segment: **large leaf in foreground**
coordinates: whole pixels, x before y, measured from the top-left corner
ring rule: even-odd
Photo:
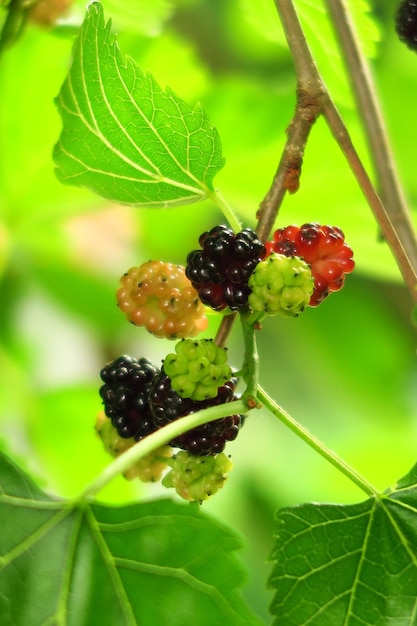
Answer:
[[[154,207],[162,207],[190,203],[204,198],[213,187],[213,177],[224,166],[220,142],[216,129],[211,126],[206,114],[198,104],[193,110],[169,89],[162,90],[151,74],[143,72],[132,59],[123,56],[111,31],[111,22],[105,24],[102,5],[96,2],[89,5],[85,19],[75,45],[72,65],[56,101],[63,120],[63,130],[54,152],[57,175],[62,182],[87,187],[98,194],[117,202]]]
[[[244,573],[235,552],[240,546],[240,541],[233,533],[214,520],[200,513],[197,508],[165,500],[116,508],[96,504],[63,502],[49,497],[34,484],[31,479],[4,457],[0,455],[0,613],[2,626],[35,626],[42,625],[79,626],[101,624],[108,626],[163,625],[195,624],[199,626],[248,625],[259,626],[260,622],[246,605],[236,587],[242,584]]]
[[[356,505],[332,505],[308,504],[279,510],[277,514],[277,539],[273,557],[275,563],[270,582],[276,591],[271,609],[276,618],[273,624],[291,626],[309,625],[314,626],[409,626],[417,624],[417,464],[410,473],[398,483],[396,489]]]

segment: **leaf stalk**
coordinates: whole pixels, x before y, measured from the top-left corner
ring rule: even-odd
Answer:
[[[247,404],[244,400],[240,399],[232,402],[202,410],[178,419],[167,425],[141,440],[109,464],[97,478],[89,484],[79,497],[78,501],[86,500],[93,497],[114,478],[118,475],[122,474],[143,457],[184,433],[197,427],[209,422],[226,417],[227,415],[244,414],[248,412],[249,408]]]
[[[257,395],[260,404],[261,403],[286,426],[313,449],[317,452],[363,491],[368,497],[379,497],[378,491],[364,478],[344,461],[334,452],[328,448],[319,440],[293,418],[271,398],[263,388],[259,385]]]

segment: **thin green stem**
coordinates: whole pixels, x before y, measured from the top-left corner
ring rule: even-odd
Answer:
[[[259,359],[256,341],[256,332],[254,324],[249,323],[250,313],[241,313],[240,316],[244,346],[244,359],[243,368],[244,372],[243,377],[247,385],[243,398],[247,398],[249,402],[255,401],[258,387],[259,369]]]
[[[208,198],[212,200],[215,205],[220,209],[234,232],[238,232],[242,229],[242,225],[236,214],[220,193],[217,191],[208,192]]]
[[[28,6],[21,0],[10,0],[9,4],[7,7],[7,15],[0,33],[0,54],[5,51],[6,48],[11,46],[18,38],[22,32],[26,21]]]
[[[364,478],[345,462],[337,456],[337,454],[328,448],[305,428],[297,422],[286,412],[259,386],[257,396],[258,400],[294,433],[329,462],[362,490],[367,496],[374,497],[379,497],[378,491]]]
[[[237,400],[232,402],[208,408],[178,419],[143,439],[114,460],[111,464],[107,466],[101,474],[91,483],[87,487],[80,496],[78,501],[82,501],[93,497],[114,478],[118,475],[123,473],[143,457],[184,433],[203,424],[231,415],[238,414],[244,414],[248,412],[249,408],[247,404],[244,400]]]

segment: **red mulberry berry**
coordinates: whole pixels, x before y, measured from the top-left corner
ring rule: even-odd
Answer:
[[[149,261],[138,267],[132,268],[120,278],[121,286],[117,292],[117,302],[119,307],[125,314],[128,320],[137,326],[145,326],[149,332],[158,337],[171,339],[193,337],[207,327],[208,321],[204,313],[204,307],[198,296],[197,292],[186,277],[184,267],[160,261]]]
[[[417,0],[403,0],[400,4],[397,10],[395,23],[396,29],[399,39],[411,49],[417,52]]]
[[[137,360],[129,356],[121,356],[104,367],[100,373],[102,381],[106,384],[101,386],[99,392],[103,401],[105,413],[110,420],[121,438],[133,438],[137,441],[157,430],[149,404],[149,394],[152,383],[158,373],[157,369],[145,357]]]
[[[265,248],[258,238],[255,232],[250,229],[245,229],[236,234],[230,229],[224,226],[216,226],[208,232],[202,234],[199,241],[202,250],[194,250],[188,254],[186,266],[186,274],[197,291],[202,302],[216,311],[220,311],[228,307],[232,310],[244,309],[247,305],[249,293],[248,280],[257,263],[265,256]]]
[[[172,388],[170,379],[163,370],[153,383],[150,395],[150,403],[157,428],[163,427],[179,418],[209,407],[227,403],[235,399],[235,380],[231,379],[219,388],[215,398],[202,401],[194,401],[189,398],[182,398]],[[171,446],[187,450],[192,454],[200,456],[215,454],[223,451],[227,441],[233,440],[237,437],[241,424],[241,415],[232,415],[227,417],[213,421],[198,427],[179,436],[170,442]]]
[[[352,249],[346,244],[343,231],[339,227],[324,226],[314,223],[307,223],[299,227],[292,225],[275,231],[273,240],[265,244],[268,255],[273,252],[290,257],[297,256],[301,258],[310,266],[314,281],[314,290],[309,302],[309,306],[316,306],[326,298],[330,292],[340,290],[344,285],[345,275],[353,271],[354,265]]]

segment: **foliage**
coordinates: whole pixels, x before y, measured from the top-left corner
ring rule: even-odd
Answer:
[[[17,625],[51,623],[87,624],[97,620],[107,624],[122,624],[151,623],[155,620],[162,624],[178,624],[188,620],[190,615],[200,624],[258,624],[258,620],[242,601],[236,588],[242,584],[243,573],[241,564],[234,553],[240,546],[235,534],[195,509],[164,500],[115,508],[95,504],[62,502],[45,494],[20,470],[3,457],[1,461],[1,500],[5,522],[2,535],[1,615],[4,623]]]
[[[68,74],[72,43],[84,16],[83,2],[75,4],[68,18],[47,31],[29,22],[0,60],[2,162],[0,208],[1,325],[0,336],[2,447],[24,470],[2,456],[0,508],[3,520],[1,585],[5,624],[59,623],[89,623],[88,604],[110,624],[125,623],[184,623],[190,605],[199,624],[258,623],[257,612],[267,622],[269,601],[277,624],[317,623],[412,624],[417,575],[415,568],[415,469],[385,494],[379,492],[415,463],[415,334],[409,317],[410,303],[391,255],[341,153],[320,119],[307,145],[300,191],[285,201],[279,225],[313,220],[339,224],[355,252],[356,271],[341,293],[298,319],[266,320],[259,341],[261,384],[304,424],[377,486],[360,505],[358,488],[263,410],[249,416],[237,441],[230,444],[235,469],[224,489],[199,510],[163,499],[146,502],[167,492],[126,482],[119,476],[99,493],[104,505],[79,496],[109,462],[94,436],[94,416],[100,410],[98,372],[104,362],[125,351],[162,360],[173,344],[152,341],[144,330],[128,327],[114,305],[118,277],[130,266],[155,257],[183,264],[187,250],[195,248],[199,233],[219,222],[224,203],[214,184],[232,201],[244,223],[253,225],[256,209],[270,184],[293,111],[295,82],[291,59],[271,3],[255,16],[250,1],[178,0],[174,2],[103,2],[106,16],[111,16],[123,55],[100,14],[85,21],[74,49],[74,61]],[[353,13],[366,53],[371,56],[397,162],[411,205],[417,196],[412,132],[416,58],[397,41],[392,30],[392,8],[381,2]],[[296,4],[322,73],[369,171],[373,166],[346,73],[323,5],[302,0]],[[113,205],[86,190],[63,185],[54,177],[51,151],[62,130],[54,102],[63,84],[58,103],[65,125],[54,155],[61,180],[77,174],[83,184],[117,202],[181,205],[164,212]],[[140,144],[139,121],[128,128],[108,112],[125,115],[118,96],[126,83],[124,101],[146,125],[151,143]],[[129,159],[134,164],[128,184],[115,186],[107,177]],[[235,531],[217,521],[217,517],[247,536],[241,551],[250,575],[242,600],[243,566],[234,553],[242,544]],[[150,167],[153,192],[147,196],[148,181],[138,184],[138,151]],[[228,347],[233,361],[240,362],[241,345],[235,332]],[[173,133],[182,139],[173,158],[168,154]],[[220,319],[214,314],[205,336],[212,337]],[[119,600],[111,607],[100,602],[110,594],[111,589]],[[148,600],[161,597],[161,575],[165,602],[149,608]],[[277,533],[272,564],[264,565],[272,549],[271,532]],[[206,144],[204,155],[193,158],[200,144],[194,130]],[[158,528],[147,527],[144,536],[142,525],[149,515]],[[339,505],[298,503],[317,500],[343,503]],[[145,592],[136,598],[131,591],[137,585]],[[153,108],[147,98],[151,87],[155,96]],[[326,47],[314,38],[325,32]],[[98,104],[96,95],[105,96],[106,107]],[[274,590],[263,590],[268,576]],[[159,113],[154,127],[145,122]],[[131,599],[132,613],[121,598]],[[325,607],[317,611],[310,598]],[[98,63],[95,45],[103,51]],[[271,521],[278,506],[275,529]],[[212,560],[203,558],[210,547]]]
[[[417,591],[416,526],[416,465],[409,474],[401,480],[395,488],[377,498],[372,498],[360,504],[346,506],[323,504],[306,504],[299,507],[283,508],[277,512],[277,542],[273,556],[275,563],[270,582],[276,590],[272,610],[278,624],[333,623],[359,622],[368,625],[391,623],[400,624],[413,623],[415,619],[415,599]]]

